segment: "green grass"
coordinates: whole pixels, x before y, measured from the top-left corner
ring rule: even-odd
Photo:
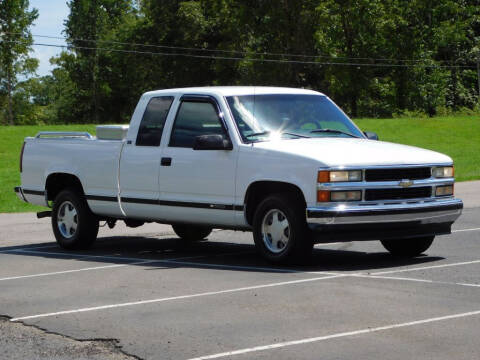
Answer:
[[[455,168],[455,176],[457,181],[462,181],[480,179],[480,115],[476,116],[459,116],[428,118],[418,118],[378,119],[359,119],[355,120],[362,130],[367,130],[376,132],[379,136],[381,140],[416,146],[440,152],[448,155],[454,160]]]
[[[439,117],[430,119],[424,118],[372,119],[360,119],[354,120],[362,129],[377,132],[381,140],[417,146],[441,152],[447,154],[455,160],[455,167],[457,181],[480,179],[480,115],[478,116],[471,116]],[[20,185],[19,164],[19,156],[24,137],[33,136],[39,131],[88,131],[93,134],[96,125],[56,125],[54,126],[20,126],[14,127],[0,126],[0,212],[13,212],[36,211],[43,208],[24,203],[17,198],[13,191],[14,186]]]

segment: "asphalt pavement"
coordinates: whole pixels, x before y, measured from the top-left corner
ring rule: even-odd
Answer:
[[[95,246],[87,251],[66,252],[56,246],[48,219],[35,219],[34,214],[0,214],[0,359],[340,359],[480,359],[480,305],[480,181],[456,184],[456,194],[465,201],[464,213],[455,224],[451,235],[437,237],[426,255],[407,260],[390,256],[378,242],[352,242],[317,245],[310,264],[300,267],[279,267],[268,264],[255,251],[250,233],[217,230],[205,241],[187,246],[178,241],[170,227],[154,224],[134,229],[119,225],[113,231],[103,226]]]

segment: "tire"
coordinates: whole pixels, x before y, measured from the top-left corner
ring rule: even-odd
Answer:
[[[407,239],[403,239],[383,240],[381,242],[385,249],[389,251],[393,255],[403,257],[415,257],[423,253],[430,247],[434,240],[435,236],[426,236],[428,237],[423,237]]]
[[[55,199],[51,217],[52,227],[56,240],[60,247],[67,249],[86,249],[92,246],[97,237],[99,226],[99,222],[95,215],[91,212],[85,199],[74,189],[65,189],[58,194]]]
[[[313,245],[313,239],[306,223],[305,210],[305,206],[296,197],[286,193],[270,195],[259,204],[255,212],[253,220],[253,235],[256,247],[261,254],[270,262],[280,264],[303,264],[309,259],[312,253]]]
[[[183,240],[190,242],[199,241],[204,239],[212,232],[212,228],[203,226],[191,225],[172,225],[174,232]]]

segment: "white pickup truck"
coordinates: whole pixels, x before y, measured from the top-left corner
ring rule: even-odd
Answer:
[[[264,257],[273,262],[301,261],[307,258],[316,242],[379,240],[390,253],[401,256],[417,256],[428,248],[436,235],[449,234],[453,222],[460,216],[463,206],[462,201],[454,197],[454,170],[451,158],[439,153],[414,147],[379,141],[374,133],[364,133],[325,95],[311,90],[265,87],[202,87],[154,91],[143,94],[134,112],[129,126],[98,126],[96,137],[86,133],[41,132],[34,137],[25,139],[20,161],[21,185],[14,190],[23,201],[53,208],[37,215],[51,216],[53,231],[59,246],[69,249],[89,247],[96,239],[100,220],[112,226],[120,219],[133,228],[148,222],[171,224],[178,237],[188,241],[204,239],[215,228],[252,231],[256,247]]]

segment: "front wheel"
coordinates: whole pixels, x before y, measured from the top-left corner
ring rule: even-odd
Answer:
[[[255,244],[260,253],[269,261],[275,263],[303,263],[310,257],[313,247],[313,240],[306,223],[305,214],[305,208],[301,202],[293,196],[289,194],[274,194],[264,199],[259,205],[255,212],[253,223],[253,233]]]
[[[99,227],[99,222],[95,215],[91,212],[85,199],[73,189],[67,189],[60,192],[56,197],[54,201],[54,205],[52,211],[52,227],[56,240],[60,247],[67,249],[85,249],[90,247],[96,239]]]
[[[413,238],[408,239],[404,239],[382,240],[381,242],[385,249],[389,251],[392,255],[404,257],[414,257],[419,255],[426,251],[430,247],[433,242],[435,236],[429,236],[425,237]]]

